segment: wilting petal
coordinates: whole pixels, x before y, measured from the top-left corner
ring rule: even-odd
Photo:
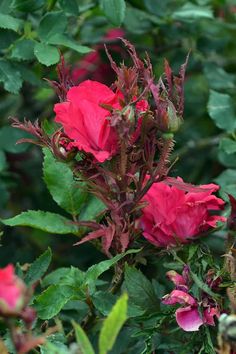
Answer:
[[[182,285],[186,285],[186,282],[183,276],[177,273],[176,271],[172,270],[166,273],[167,278],[173,282],[176,286]]]
[[[206,323],[206,324],[214,326],[215,324],[214,320],[214,316],[220,317],[220,313],[218,309],[216,308],[211,308],[213,307],[206,309],[204,311],[204,323]]]
[[[198,331],[200,326],[204,323],[200,316],[198,311],[195,307],[193,308],[190,306],[187,307],[178,309],[176,312],[176,320],[179,326],[180,327],[185,331],[190,332],[194,331]]]
[[[162,298],[162,303],[168,305],[173,305],[178,303],[180,304],[189,305],[194,306],[192,305],[197,305],[197,301],[190,295],[188,293],[181,290],[173,290],[170,294],[166,295]]]

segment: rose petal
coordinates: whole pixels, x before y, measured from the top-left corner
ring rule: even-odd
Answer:
[[[187,306],[189,307],[178,309],[176,312],[176,320],[179,326],[180,327],[185,331],[190,332],[194,331],[198,331],[200,326],[204,323],[200,316],[198,311],[197,308],[192,308],[191,306]]]
[[[188,293],[181,290],[173,290],[170,294],[166,295],[162,298],[162,303],[166,304],[167,305],[173,305],[179,303],[179,304],[190,305],[196,305],[197,303],[197,301],[190,295]]]

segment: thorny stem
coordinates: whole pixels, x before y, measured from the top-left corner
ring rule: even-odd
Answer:
[[[171,151],[173,147],[174,143],[173,139],[169,139],[164,142],[163,149],[162,149],[158,164],[154,171],[150,177],[150,178],[142,190],[138,193],[134,199],[134,204],[136,204],[141,200],[151,187],[158,177],[158,181],[160,181],[166,176],[168,160]]]
[[[123,280],[124,270],[124,265],[123,261],[120,265],[118,262],[115,266],[115,272],[112,281],[111,286],[109,290],[110,293],[114,294],[119,290]]]

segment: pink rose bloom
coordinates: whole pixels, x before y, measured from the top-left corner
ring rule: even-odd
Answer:
[[[198,301],[194,297],[189,294],[189,279],[186,279],[185,274],[181,275],[174,271],[170,271],[165,275],[175,284],[176,288],[170,294],[166,295],[162,298],[162,303],[166,305],[174,305],[178,304],[182,305],[175,313],[177,322],[180,328],[187,332],[198,331],[200,326],[204,324],[214,326],[214,316],[219,317],[220,313],[217,303],[206,294],[204,292],[202,295],[202,300],[199,305]]]
[[[26,290],[25,286],[21,280],[14,274],[14,269],[13,265],[9,264],[9,265],[2,269],[0,269],[0,312],[7,313],[11,313],[19,310],[23,305],[23,296]]]
[[[109,121],[110,112],[100,106],[103,103],[111,106],[116,109],[120,109],[119,98],[122,96],[118,93],[115,93],[105,85],[95,81],[87,80],[77,86],[72,87],[67,94],[67,102],[59,103],[54,106],[54,110],[56,114],[55,121],[62,124],[65,132],[69,138],[73,140],[69,147],[76,147],[80,150],[90,153],[101,163],[110,158],[117,152],[117,136],[114,128],[110,126]]]
[[[142,209],[143,215],[141,218],[141,226],[143,230],[143,234],[146,239],[158,247],[162,247],[173,246],[180,243],[186,243],[197,236],[206,231],[217,226],[217,221],[226,221],[226,218],[218,215],[214,215],[209,211],[215,211],[223,209],[224,201],[212,194],[220,188],[216,184],[201,185],[203,192],[187,192],[174,186],[170,186],[162,182],[154,183],[143,199],[149,204]],[[177,178],[178,182],[182,182],[182,178]]]

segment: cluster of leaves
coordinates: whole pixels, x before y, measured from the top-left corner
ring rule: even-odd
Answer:
[[[103,205],[84,191],[82,183],[74,180],[70,168],[61,162],[56,161],[48,150],[44,149],[43,179],[47,188],[41,183],[41,157],[35,149],[26,145],[14,145],[22,137],[22,133],[9,127],[8,115],[39,117],[50,129],[50,124],[44,117],[51,118],[54,97],[41,78],[48,76],[54,78],[53,69],[47,67],[59,62],[61,50],[70,63],[76,64],[83,54],[90,52],[94,45],[101,42],[107,29],[121,25],[140,53],[148,51],[154,64],[154,70],[157,78],[162,71],[162,64],[164,56],[177,68],[191,48],[191,53],[186,82],[186,121],[177,137],[177,149],[172,159],[180,157],[174,174],[184,176],[189,182],[204,183],[214,180],[222,186],[221,196],[227,199],[227,193],[236,196],[235,80],[236,66],[233,60],[236,51],[235,40],[235,5],[233,0],[198,0],[194,1],[124,0],[77,1],[51,0],[0,0],[0,78],[1,86],[0,112],[2,118],[0,132],[0,200],[2,222],[7,226],[25,226],[30,228],[12,230],[7,227],[0,253],[3,265],[10,261],[31,262],[33,257],[50,244],[54,251],[52,269],[57,269],[44,276],[51,261],[51,251],[47,251],[34,262],[26,274],[18,267],[19,273],[28,285],[35,284],[40,280],[33,302],[39,317],[34,327],[37,332],[40,327],[57,325],[57,332],[48,336],[47,343],[39,349],[42,354],[61,353],[73,353],[73,345],[75,341],[83,354],[106,353],[120,354],[127,353],[142,354],[175,352],[179,354],[202,353],[215,354],[216,330],[202,327],[200,333],[185,333],[176,327],[173,308],[160,305],[160,297],[170,291],[170,285],[163,276],[167,270],[174,269],[181,272],[183,265],[180,260],[190,265],[193,276],[193,293],[197,298],[200,290],[207,291],[203,278],[209,268],[213,268],[218,275],[222,275],[222,259],[217,256],[224,253],[224,238],[212,236],[207,240],[211,250],[198,245],[189,246],[176,255],[165,253],[161,255],[145,250],[133,251],[101,262],[101,255],[88,245],[73,249],[72,245],[83,231],[73,222],[76,218],[94,220],[102,215]],[[121,286],[123,297],[116,290],[115,282],[111,287],[113,267],[117,271],[117,261],[126,262],[124,280]],[[73,235],[68,240],[50,235]],[[5,334],[5,343],[9,347],[9,335]],[[225,288],[230,283],[222,283],[222,295]],[[20,210],[28,210],[14,217]]]

